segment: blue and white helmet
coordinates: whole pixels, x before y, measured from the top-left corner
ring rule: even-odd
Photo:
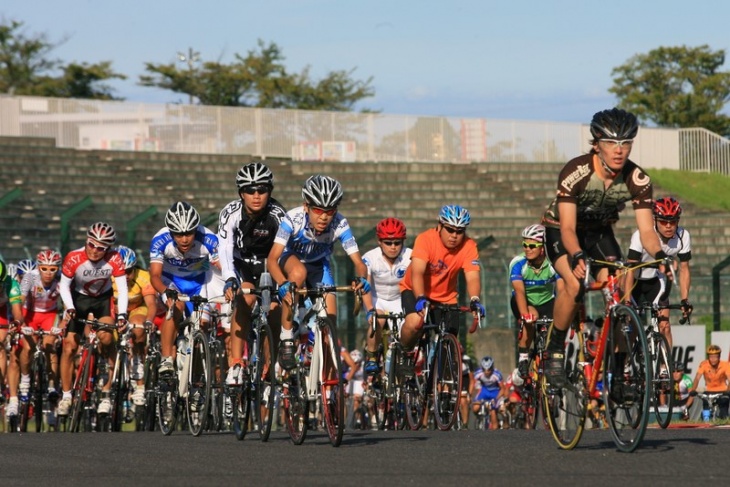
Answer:
[[[446,224],[458,228],[462,228],[467,227],[470,223],[470,214],[468,210],[458,205],[446,205],[442,207],[439,216],[439,223]]]
[[[117,252],[119,253],[124,265],[125,270],[131,269],[135,267],[137,263],[137,259],[136,254],[131,248],[124,246],[117,246]]]
[[[23,259],[18,262],[16,266],[16,276],[21,277],[25,274],[36,269],[36,264],[33,260],[29,259]]]
[[[482,370],[486,371],[488,370],[492,370],[494,366],[494,361],[491,356],[484,356],[481,360],[480,364],[482,369]]]

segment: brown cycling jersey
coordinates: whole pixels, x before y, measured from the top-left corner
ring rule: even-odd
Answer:
[[[621,171],[607,189],[596,173],[593,161],[593,154],[589,153],[573,159],[566,164],[560,172],[556,197],[551,203],[544,214],[542,222],[546,227],[559,228],[558,202],[574,202],[577,206],[577,229],[597,229],[615,223],[619,218],[619,213],[624,207],[624,203],[631,200],[634,209],[652,208],[653,198],[653,191],[650,178],[640,167],[630,160],[626,162]]]

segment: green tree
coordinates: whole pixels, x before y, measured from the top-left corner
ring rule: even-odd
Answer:
[[[310,75],[310,67],[306,67],[299,73],[289,73],[283,63],[285,59],[279,47],[274,43],[267,44],[259,39],[257,49],[249,51],[245,57],[236,53],[234,63],[203,62],[199,68],[179,68],[173,63],[165,64],[145,63],[145,70],[152,74],[140,76],[139,85],[160,88],[195,97],[203,105],[260,107],[265,108],[294,108],[316,110],[351,111],[358,101],[373,96],[374,92],[371,86],[372,78],[357,80],[352,77],[354,70],[330,72],[321,80],[314,80]]]
[[[617,96],[620,107],[632,111],[643,121],[651,121],[662,127],[702,127],[723,135],[730,135],[730,117],[720,113],[730,99],[730,73],[719,70],[725,61],[725,50],[712,51],[706,44],[698,47],[661,47],[644,54],[635,55],[624,64],[612,70],[614,85],[608,90]]]
[[[0,92],[18,95],[97,99],[115,99],[109,86],[100,82],[109,79],[122,79],[126,77],[111,70],[111,62],[103,62],[94,64],[82,63],[65,64],[60,60],[50,57],[51,52],[60,44],[51,42],[45,33],[28,35],[24,30],[22,21],[0,21]]]

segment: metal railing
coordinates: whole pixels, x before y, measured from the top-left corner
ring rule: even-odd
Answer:
[[[587,124],[381,114],[165,104],[31,97],[0,96],[0,136],[53,137],[59,147],[82,149],[102,149],[219,154],[244,154],[263,157],[282,157],[297,160],[331,161],[456,162],[509,162],[520,163],[565,161],[588,150],[590,137]],[[680,169],[680,156],[688,168],[706,167],[705,159],[715,160],[706,152],[718,144],[705,144],[705,152],[691,151],[698,143],[680,149],[682,130],[642,127],[631,157],[644,167]]]
[[[730,175],[730,139],[721,136],[702,128],[692,128],[679,130],[680,144],[680,152],[679,157],[680,169],[690,171],[698,171]]]

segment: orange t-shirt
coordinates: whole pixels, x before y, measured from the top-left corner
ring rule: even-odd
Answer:
[[[727,380],[730,379],[730,363],[725,361],[720,361],[716,370],[710,365],[709,360],[705,360],[700,363],[698,370],[698,374],[700,374],[704,377],[705,383],[705,390],[709,393],[724,392],[728,390]]]
[[[424,278],[425,290],[425,295],[429,300],[446,304],[453,304],[457,302],[457,278],[459,270],[463,269],[464,272],[479,271],[480,267],[477,245],[473,239],[465,237],[461,245],[454,249],[447,249],[442,242],[437,229],[430,229],[418,235],[415,241],[410,260],[419,259],[427,262]],[[401,291],[412,290],[412,263],[400,284]]]

